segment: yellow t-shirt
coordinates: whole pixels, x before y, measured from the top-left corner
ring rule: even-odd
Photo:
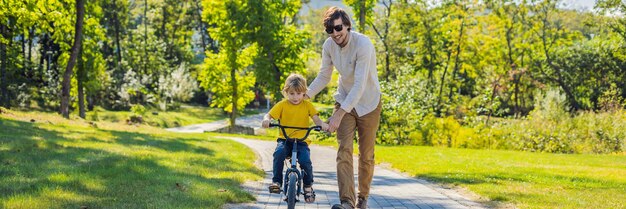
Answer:
[[[318,114],[317,111],[309,100],[304,100],[299,104],[295,105],[284,99],[276,104],[269,112],[269,115],[273,118],[279,120],[281,125],[286,126],[299,127],[308,128],[310,123],[309,122],[310,117]],[[289,129],[284,129],[290,138],[301,138],[305,136],[307,130]],[[280,138],[284,138],[282,131],[279,128]],[[309,145],[311,141],[307,138],[306,141]]]

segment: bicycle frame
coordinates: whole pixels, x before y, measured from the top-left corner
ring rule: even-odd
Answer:
[[[288,196],[287,191],[288,187],[289,177],[291,173],[295,173],[297,177],[297,191],[295,195],[297,196],[302,192],[301,187],[302,175],[298,168],[297,170],[298,148],[298,142],[304,141],[308,136],[312,130],[320,131],[322,127],[318,126],[314,126],[306,128],[302,127],[297,127],[283,126],[279,124],[270,124],[269,127],[279,127],[281,130],[287,142],[293,142],[291,160],[290,158],[291,165],[285,172],[284,178],[283,189],[285,196]],[[303,138],[290,138],[286,131],[285,128],[303,130],[308,130]]]

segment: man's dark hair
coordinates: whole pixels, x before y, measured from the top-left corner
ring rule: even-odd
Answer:
[[[333,23],[335,19],[341,18],[344,25],[348,26],[348,31],[350,31],[351,27],[351,23],[348,14],[342,9],[338,7],[334,6],[333,6],[326,11],[323,17],[323,24],[325,28],[334,27]]]

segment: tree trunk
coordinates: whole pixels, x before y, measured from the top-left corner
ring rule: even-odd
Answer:
[[[21,37],[21,43],[23,60],[23,64],[22,68],[23,74],[25,79],[29,79],[29,73],[28,68],[29,64],[27,58],[27,50],[26,46],[27,46],[26,34],[22,34]]]
[[[172,47],[169,42],[167,34],[167,27],[166,29],[168,16],[167,9],[167,5],[165,5],[161,8],[162,10],[162,18],[163,18],[161,26],[161,33],[162,33],[160,38],[162,38],[165,44],[166,50],[165,48],[165,53],[166,59],[172,59]]]
[[[447,72],[448,67],[451,57],[452,52],[450,51],[448,51],[447,56],[446,66],[444,67],[444,71],[441,78],[441,82],[439,91],[438,95],[438,99],[436,104],[435,111],[436,116],[441,116],[441,109],[442,97],[442,93],[445,83],[445,79]]]
[[[7,85],[7,75],[6,77],[7,71],[7,63],[6,46],[4,43],[0,42],[0,57],[1,61],[0,70],[0,102],[5,108],[9,108]],[[1,23],[0,24],[0,34],[1,36],[5,36],[7,30],[5,25]]]
[[[519,104],[519,79],[521,75],[521,71],[517,71],[517,68],[514,60],[513,59],[512,34],[513,30],[513,26],[511,25],[507,27],[506,34],[507,51],[508,51],[507,57],[508,59],[508,67],[510,67],[513,73],[514,95],[513,93],[514,101],[513,114],[515,118],[518,118],[520,109]]]
[[[114,11],[114,25],[115,37],[116,49],[117,49],[116,53],[117,57],[117,61],[115,66],[119,68],[119,66],[121,63],[122,57],[121,53],[120,36],[120,21],[116,11],[115,13]],[[117,1],[115,0],[113,2],[113,6],[117,11]]]
[[[360,0],[360,6],[359,23],[360,24],[359,26],[360,28],[358,29],[362,32],[360,33],[365,33],[365,27],[366,23],[365,18],[366,9],[365,0]]]
[[[84,62],[82,58],[83,54],[82,45],[79,53],[77,71],[77,80],[78,96],[79,116],[84,119],[85,119],[85,102],[84,89],[84,85],[83,85],[87,78],[86,74],[86,70],[84,68]]]
[[[27,59],[29,64],[28,67],[28,71],[34,74],[32,64],[32,52],[33,38],[35,31],[34,26],[32,26],[29,30],[29,37],[28,41],[29,45],[28,50],[28,55]]]
[[[232,110],[230,116],[230,127],[229,132],[234,132],[236,123],[236,119],[238,112],[237,106],[238,96],[238,86],[236,78],[237,71],[239,67],[237,62],[238,58],[238,49],[242,48],[242,45],[237,47],[226,47],[225,49],[230,51],[227,56],[228,56],[228,60],[230,69],[230,82],[231,88],[233,88],[231,100]]]
[[[194,0],[194,3],[196,7],[195,9],[197,17],[198,25],[198,30],[201,36],[201,40],[202,42],[201,44],[203,48],[203,52],[204,54],[207,50],[207,43],[205,31],[206,31],[204,24],[202,20],[201,9],[199,4],[199,0]]]
[[[391,0],[388,5],[387,2],[384,1],[382,2],[386,9],[386,14],[387,20],[385,23],[384,33],[381,34],[377,28],[372,22],[371,25],[372,27],[378,36],[381,40],[383,44],[385,52],[385,63],[383,76],[384,80],[388,81],[390,74],[394,81],[396,77],[396,73],[391,74],[390,67],[390,57],[389,46],[387,38],[389,33],[389,23],[388,19],[390,18],[391,12],[391,7],[393,3]]]
[[[43,74],[45,67],[44,69],[44,65],[46,54],[45,52],[46,46],[42,40],[46,38],[46,35],[43,35],[43,38],[40,38],[39,42],[40,48],[39,64],[37,68],[37,75],[38,73],[37,79],[41,79],[43,77],[44,73]],[[41,85],[43,83],[43,79],[36,83],[38,83],[38,85]]]
[[[71,53],[69,61],[63,76],[62,86],[61,101],[61,113],[64,117],[69,119],[69,106],[71,83],[71,77],[73,73],[73,69],[77,59],[80,48],[82,35],[83,19],[85,11],[84,4],[84,0],[76,0],[76,5],[77,17],[75,27],[75,33],[74,42]]]
[[[435,49],[433,49],[435,42],[433,39],[432,30],[429,21],[424,20],[422,23],[423,23],[426,30],[427,31],[425,35],[426,35],[425,40],[426,38],[425,47],[428,51],[426,54],[430,55],[428,56],[424,55],[423,61],[424,59],[426,62],[426,66],[428,70],[427,85],[427,87],[431,90],[435,83],[434,73],[436,65],[435,64],[435,60],[436,54]]]
[[[144,72],[142,73],[147,74],[148,55],[147,46],[148,31],[147,30],[147,14],[148,4],[147,0],[144,0],[144,58],[142,59],[144,62]]]
[[[230,132],[232,133],[234,130],[236,122],[237,110],[237,106],[238,94],[237,89],[236,72],[236,68],[232,68],[231,71],[231,86],[233,87],[232,100],[232,111],[230,117]]]
[[[276,64],[273,53],[271,51],[269,52],[268,53],[269,59],[272,63],[272,67],[274,74],[274,81],[280,83],[282,73],[281,72],[281,71]],[[276,85],[280,88],[280,85]],[[279,89],[276,90],[280,91]]]
[[[457,53],[455,57],[455,63],[452,75],[452,77],[451,77],[453,80],[456,79],[460,66],[462,64],[460,61],[461,48],[462,44],[464,27],[464,16],[461,21],[461,25],[460,29],[459,34],[457,49]],[[450,85],[449,100],[452,100],[453,93],[454,87],[453,85]]]
[[[489,111],[487,119],[485,122],[485,124],[488,128],[489,125],[489,122],[491,117],[493,113],[493,103],[494,101],[497,88],[499,86],[500,78],[498,78],[492,85],[492,91],[490,96],[490,100]]]

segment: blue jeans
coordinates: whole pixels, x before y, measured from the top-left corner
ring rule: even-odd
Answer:
[[[275,150],[273,154],[273,175],[272,182],[278,182],[283,183],[283,174],[284,162],[287,156],[291,156],[291,154],[293,147],[293,142],[288,142],[284,139],[277,139],[277,145]],[[302,171],[303,177],[303,183],[306,187],[312,185],[313,181],[313,171],[312,162],[310,156],[310,150],[306,142],[297,142],[298,156],[298,162]]]

